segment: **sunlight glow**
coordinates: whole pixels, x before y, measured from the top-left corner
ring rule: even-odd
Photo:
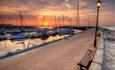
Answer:
[[[49,22],[48,21],[44,21],[43,24],[44,26],[48,26]]]
[[[49,16],[50,14],[46,12],[42,12],[41,15],[45,16]]]

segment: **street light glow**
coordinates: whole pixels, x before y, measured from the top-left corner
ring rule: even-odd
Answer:
[[[96,4],[98,8],[99,7],[101,6],[101,1],[100,0],[98,1],[97,2]]]

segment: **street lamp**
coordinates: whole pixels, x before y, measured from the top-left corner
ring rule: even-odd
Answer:
[[[101,6],[101,1],[100,0],[98,1],[97,2],[96,4],[98,8],[99,7]]]
[[[98,18],[99,20],[99,11],[101,4],[101,2],[102,1],[98,0],[96,4],[97,8],[97,13],[96,24],[95,35],[94,46],[96,49],[97,39],[97,37],[96,39],[98,28],[99,22]]]

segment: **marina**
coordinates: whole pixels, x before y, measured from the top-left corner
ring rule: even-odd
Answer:
[[[114,12],[115,2],[114,0],[0,0],[0,70],[115,70],[115,43],[115,19],[114,21],[115,16]]]

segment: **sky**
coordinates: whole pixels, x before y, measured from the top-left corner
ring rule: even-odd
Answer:
[[[46,16],[45,19],[46,21],[44,23],[48,22],[48,25],[55,25],[55,16],[59,18],[60,16],[61,18],[57,25],[62,25],[63,22],[63,25],[68,25],[70,22],[68,19],[70,19],[72,20],[71,23],[74,25],[76,25],[76,20],[75,18],[77,14],[77,4],[78,0],[0,0],[0,17],[1,15],[3,19],[4,17],[4,23],[8,23],[17,25],[20,24],[19,15],[19,11],[21,11],[23,15],[24,21],[26,25],[42,25],[44,17],[45,16]],[[90,22],[90,25],[95,25],[96,17],[96,9],[97,11],[96,2],[98,0],[79,0],[80,4],[79,8],[80,10],[80,25],[88,25]],[[99,25],[115,25],[115,19],[114,21],[115,16],[114,12],[115,12],[114,6],[115,8],[115,0],[100,0],[102,1],[102,5],[100,9]],[[63,17],[64,16],[66,17],[65,22],[62,21]]]

